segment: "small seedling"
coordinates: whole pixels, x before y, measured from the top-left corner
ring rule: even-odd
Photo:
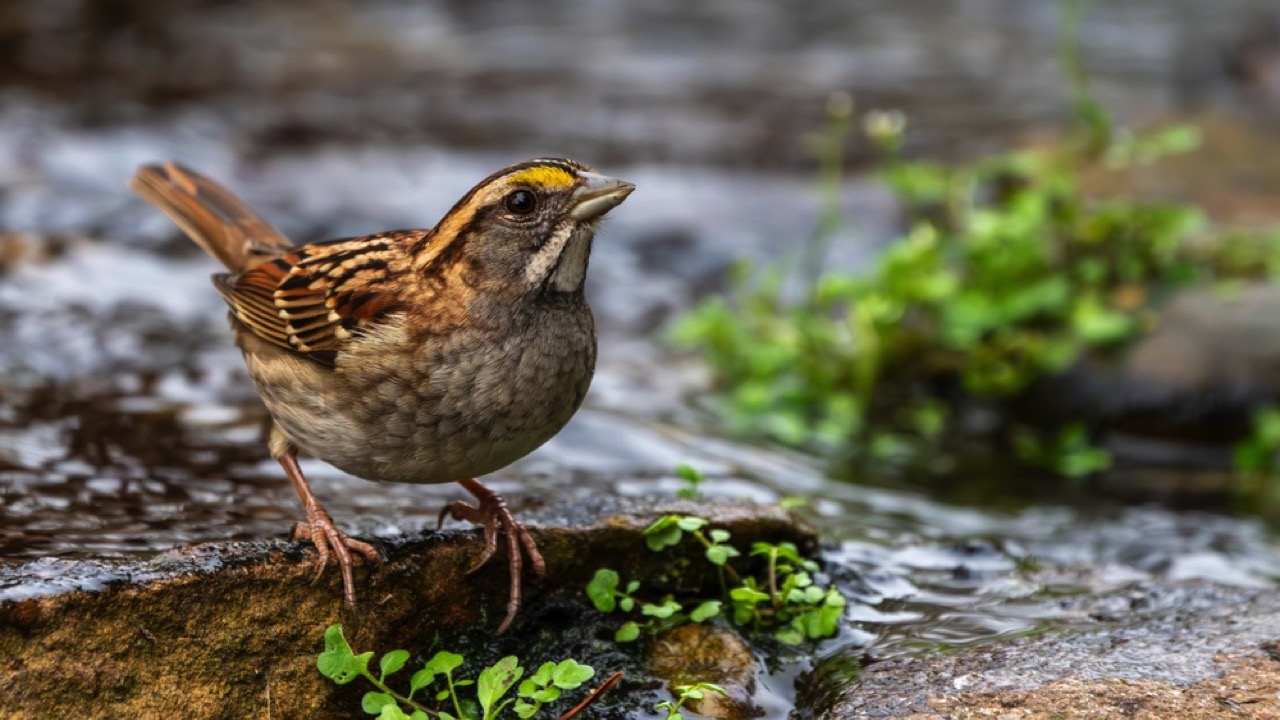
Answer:
[[[659,712],[665,711],[666,715],[662,720],[683,720],[683,714],[679,711],[689,701],[703,699],[708,692],[715,693],[721,696],[727,696],[726,691],[720,686],[710,683],[700,683],[676,686],[674,689],[676,694],[676,702],[664,701],[655,705],[655,710]]]
[[[706,480],[705,476],[698,470],[686,464],[676,466],[675,473],[686,485],[678,490],[676,494],[679,499],[698,500],[704,498],[700,487]]]
[[[498,720],[509,708],[521,719],[533,717],[545,704],[559,700],[563,691],[576,689],[594,676],[595,670],[572,659],[545,663],[516,689],[516,697],[505,697],[526,672],[515,656],[507,656],[480,672],[477,680],[455,679],[454,672],[465,663],[461,655],[445,651],[438,652],[410,677],[407,695],[390,688],[387,678],[403,669],[410,657],[408,650],[392,650],[381,657],[376,677],[369,668],[373,652],[354,653],[343,634],[341,625],[334,624],[325,631],[325,649],[317,658],[317,667],[321,674],[342,686],[362,677],[376,688],[362,696],[362,710],[382,720]],[[447,704],[450,710],[428,708],[417,695],[424,690],[429,694],[434,685],[434,701]],[[459,697],[458,691],[475,686],[475,699]],[[606,687],[587,698],[594,701]],[[575,713],[586,705],[581,704],[567,715]]]
[[[752,547],[751,556],[766,558],[767,568],[763,578],[742,577],[729,561],[743,554],[730,543],[731,535],[726,529],[709,527],[707,519],[692,516],[668,515],[660,518],[643,531],[646,543],[652,551],[663,551],[678,545],[688,536],[701,545],[705,559],[715,567],[720,579],[721,597],[684,604],[669,594],[657,602],[645,602],[636,598],[641,583],[633,580],[620,590],[621,579],[617,572],[607,568],[598,570],[585,590],[598,611],[629,614],[638,609],[641,619],[628,619],[614,634],[617,642],[633,642],[643,633],[654,634],[686,622],[704,622],[727,615],[737,626],[749,626],[754,630],[771,630],[780,641],[791,645],[835,635],[847,601],[834,587],[821,588],[816,585],[812,575],[818,571],[818,564],[802,556],[794,544],[756,542]]]

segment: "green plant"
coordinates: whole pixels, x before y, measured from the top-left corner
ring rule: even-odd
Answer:
[[[1234,467],[1241,472],[1273,475],[1280,469],[1280,408],[1271,406],[1258,409],[1253,415],[1249,437],[1237,444],[1233,450]]]
[[[508,656],[483,669],[476,680],[454,678],[454,671],[463,665],[464,659],[460,654],[444,651],[438,652],[410,677],[408,693],[400,693],[390,687],[387,678],[403,669],[411,656],[407,650],[398,649],[384,654],[379,660],[379,673],[375,676],[369,668],[374,652],[354,653],[343,634],[341,624],[328,627],[324,635],[325,649],[317,658],[317,667],[323,676],[342,686],[362,677],[376,688],[365,693],[362,699],[362,710],[382,720],[496,720],[509,708],[520,718],[532,717],[547,703],[558,700],[564,690],[576,689],[594,676],[594,670],[571,659],[545,663],[532,675],[516,686],[525,671],[515,656]],[[434,686],[434,701],[448,703],[452,711],[429,708],[414,696],[423,691],[429,691]],[[459,697],[458,690],[475,686],[475,699]],[[515,697],[505,697],[513,687],[517,688]]]
[[[677,491],[677,498],[693,500],[702,499],[703,496],[699,488],[705,482],[706,478],[702,473],[691,466],[686,464],[676,466],[675,473],[686,485]]]
[[[710,683],[700,683],[675,686],[676,698],[674,702],[670,701],[659,702],[655,706],[655,710],[661,712],[665,710],[666,714],[662,720],[683,720],[683,714],[679,711],[689,700],[702,700],[708,692],[718,694],[722,696],[727,696],[726,691],[720,686]]]
[[[1111,459],[1109,451],[1092,445],[1084,424],[1072,423],[1060,429],[1056,435],[1046,438],[1044,433],[1023,428],[1014,435],[1014,445],[1019,458],[1031,465],[1052,471],[1061,476],[1069,478],[1080,478],[1110,468]]]
[[[1074,109],[1072,131],[1060,144],[1030,152],[1015,152],[956,165],[905,159],[901,154],[907,120],[899,113],[874,110],[863,115],[862,130],[882,156],[876,174],[903,207],[909,229],[867,270],[810,272],[840,231],[837,198],[852,105],[832,100],[825,134],[815,142],[822,209],[797,273],[785,262],[766,268],[735,267],[729,297],[708,299],[675,324],[670,337],[679,346],[699,350],[715,372],[714,407],[734,432],[762,436],[868,463],[895,465],[929,459],[977,439],[1013,448],[1024,461],[1073,477],[1106,469],[1110,457],[1087,444],[1088,428],[1030,430],[1012,412],[1013,402],[1039,380],[1064,371],[1084,355],[1107,355],[1144,333],[1162,296],[1187,284],[1280,275],[1280,232],[1213,234],[1201,209],[1191,205],[1091,196],[1083,187],[1084,173],[1143,167],[1199,146],[1200,131],[1185,124],[1137,134],[1115,126],[1089,90],[1078,40],[1083,0],[1061,0],[1059,50]],[[983,412],[982,434],[975,438],[959,420]]]
[[[718,598],[694,598],[681,602],[669,594],[654,602],[644,602],[634,596],[642,585],[635,579],[623,585],[618,572],[607,568],[597,570],[585,591],[598,611],[608,613],[619,611],[629,615],[638,610],[642,619],[629,619],[615,632],[615,640],[622,643],[636,640],[644,631],[652,634],[688,622],[703,622],[726,616],[739,626],[749,626],[755,631],[769,630],[783,643],[798,644],[807,639],[820,639],[835,635],[847,601],[834,586],[819,588],[812,577],[818,568],[815,562],[802,557],[792,543],[775,544],[759,542],[752,546],[751,555],[765,560],[762,577],[743,576],[729,562],[743,554],[730,543],[731,535],[726,529],[708,527],[707,519],[692,516],[666,515],[653,523],[643,532],[650,550],[658,552],[677,546],[687,537],[697,542],[706,561],[717,569],[721,592]]]

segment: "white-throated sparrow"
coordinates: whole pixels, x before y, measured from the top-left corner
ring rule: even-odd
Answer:
[[[332,554],[342,571],[345,606],[355,608],[351,551],[376,562],[375,548],[340,531],[315,497],[295,461],[301,449],[353,475],[369,480],[418,483],[460,482],[478,503],[454,502],[440,514],[484,524],[486,544],[474,570],[495,553],[499,534],[505,534],[511,577],[507,614],[498,631],[508,628],[521,603],[522,548],[539,575],[545,563],[528,533],[512,516],[501,498],[474,480],[528,454],[556,434],[574,414],[587,392],[596,359],[596,336],[583,285],[597,220],[633,192],[633,184],[603,176],[569,159],[536,159],[501,169],[472,188],[433,229],[404,230],[295,246],[246,205],[219,184],[174,163],[140,167],[130,187],[166,214],[231,273],[213,275],[214,284],[230,308],[231,324],[251,377],[274,421],[269,445],[304,504],[307,521],[295,527],[295,537],[309,537],[319,552],[318,578]]]

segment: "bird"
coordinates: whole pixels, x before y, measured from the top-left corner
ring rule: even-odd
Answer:
[[[635,184],[597,173],[584,164],[564,158],[536,158],[497,170],[470,189],[433,228],[401,230],[295,245],[223,185],[174,161],[140,166],[129,187],[165,215],[227,270],[211,279],[227,306],[231,328],[251,379],[273,421],[267,445],[302,502],[306,520],[296,523],[291,539],[312,542],[318,554],[317,581],[333,559],[342,574],[344,608],[355,615],[354,557],[378,564],[376,547],[342,532],[314,494],[296,459],[302,451],[351,475],[371,481],[410,483],[459,483],[475,500],[449,503],[439,515],[483,525],[484,546],[470,573],[490,561],[504,536],[510,576],[506,614],[496,633],[509,629],[521,606],[524,555],[539,578],[545,574],[545,562],[529,532],[516,520],[503,499],[476,480],[521,458],[551,439],[581,406],[594,372],[597,350],[595,323],[583,291],[592,245],[600,219],[634,192]]]

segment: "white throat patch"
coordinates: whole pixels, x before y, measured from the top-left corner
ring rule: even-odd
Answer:
[[[575,233],[576,222],[568,221],[556,227],[550,238],[533,256],[526,267],[525,278],[531,284],[541,283],[551,271],[555,273],[552,282],[556,290],[568,292],[580,288],[584,279],[591,240],[594,230],[590,225],[579,225]]]

